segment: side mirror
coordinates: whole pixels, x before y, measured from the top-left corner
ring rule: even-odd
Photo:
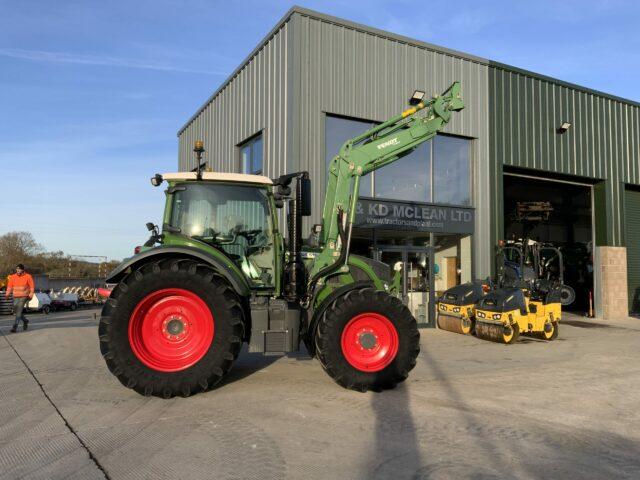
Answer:
[[[153,231],[155,227],[155,224],[151,222],[147,222],[146,225],[146,229],[147,227],[148,231]]]
[[[299,178],[298,181],[301,182],[301,195],[302,199],[301,210],[301,216],[310,216],[311,214],[312,203],[311,196],[311,180],[308,178]]]

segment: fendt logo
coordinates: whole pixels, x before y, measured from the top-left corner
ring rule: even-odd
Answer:
[[[396,145],[399,144],[399,141],[397,137],[394,138],[389,140],[378,145],[377,146],[378,149],[382,149],[392,145]]]

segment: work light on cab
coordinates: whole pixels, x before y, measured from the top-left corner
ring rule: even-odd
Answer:
[[[150,179],[152,185],[155,187],[156,187],[162,184],[163,180],[163,176],[157,173]]]

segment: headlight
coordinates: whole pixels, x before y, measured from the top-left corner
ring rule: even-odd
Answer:
[[[485,318],[486,316],[484,312],[478,311],[477,314],[478,317],[481,318]]]
[[[454,313],[459,313],[460,311],[460,307],[454,307],[453,310]]]
[[[501,319],[501,314],[493,314],[492,317],[494,320],[498,320]]]
[[[445,311],[447,310],[447,306],[443,304],[440,304],[439,308],[441,309],[439,310]]]

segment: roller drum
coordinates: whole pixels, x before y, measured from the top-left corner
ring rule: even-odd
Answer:
[[[519,332],[517,324],[510,327],[500,324],[496,324],[481,322],[476,322],[475,329],[476,336],[483,339],[506,344],[514,343],[519,338]]]
[[[439,313],[437,321],[438,327],[440,329],[448,331],[455,333],[464,334],[470,334],[472,331],[472,323],[469,319],[456,316]]]

